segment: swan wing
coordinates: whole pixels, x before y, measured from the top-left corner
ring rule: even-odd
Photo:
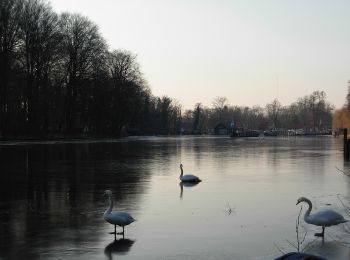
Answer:
[[[183,175],[180,179],[182,180],[180,181],[189,182],[197,182],[201,181],[197,176],[190,174],[185,174],[187,175]]]
[[[309,216],[306,220],[308,223],[320,226],[329,226],[336,225],[342,223],[347,222],[347,220],[345,220],[343,216],[336,212],[330,209],[324,209],[315,212]]]
[[[136,220],[131,216],[131,215],[126,212],[116,211],[112,211],[111,213],[107,214],[104,215],[106,221],[112,224],[122,226],[128,225]]]

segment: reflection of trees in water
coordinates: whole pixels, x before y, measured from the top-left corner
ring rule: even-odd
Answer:
[[[58,243],[69,243],[69,239],[73,243],[83,242],[85,233],[104,225],[102,214],[106,206],[102,193],[107,188],[112,189],[115,195],[116,206],[137,208],[138,201],[147,187],[147,180],[151,177],[149,161],[153,159],[154,150],[145,148],[141,145],[117,142],[113,143],[70,143],[0,146],[0,188],[1,192],[0,205],[0,221],[7,224],[0,226],[2,237],[2,247],[7,250],[0,250],[2,254],[24,251],[35,253],[33,246],[40,239],[40,246],[45,248]],[[15,249],[18,244],[23,245],[19,251]],[[63,228],[66,232],[57,232]],[[39,258],[38,254],[32,258]],[[96,241],[100,238],[96,236]]]
[[[104,253],[108,258],[109,259],[113,259],[112,254],[121,255],[127,253],[130,249],[134,243],[136,241],[132,240],[123,238],[121,239],[115,240],[109,244],[105,247]]]

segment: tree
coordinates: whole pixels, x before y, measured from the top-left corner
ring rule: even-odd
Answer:
[[[12,79],[13,74],[13,66],[15,62],[15,55],[17,46],[20,40],[19,37],[19,25],[18,21],[20,18],[22,10],[22,0],[2,0],[0,3],[0,136],[11,130],[10,129],[9,121],[14,101],[10,102],[11,87],[14,88],[14,86],[9,85],[16,79]]]
[[[190,110],[185,110],[183,114],[182,115],[182,127],[184,131],[185,135],[186,134],[190,133],[190,129],[193,129],[193,121],[192,119],[193,115],[193,111],[189,109]]]
[[[65,99],[59,127],[60,132],[65,124],[67,134],[68,133],[72,133],[76,131],[80,131],[88,122],[78,122],[78,118],[81,118],[85,103],[84,100],[89,89],[84,89],[84,85],[91,80],[92,70],[95,57],[106,51],[106,45],[98,30],[97,26],[87,18],[78,14],[63,13],[60,18],[60,28],[63,38],[61,47],[63,58],[61,64],[61,68],[63,72],[64,83],[62,86],[64,89],[65,95]]]
[[[180,134],[181,130],[182,116],[181,117],[182,113],[181,114],[182,108],[180,102],[177,100],[172,100],[171,109],[170,122],[170,133],[173,134]]]
[[[299,98],[296,104],[298,111],[298,116],[300,124],[307,131],[311,131],[326,130],[331,127],[331,123],[332,119],[331,118],[333,107],[326,100],[326,96],[325,92],[321,91],[314,91],[311,95],[302,97],[304,98]]]
[[[203,107],[201,103],[197,103],[193,112],[193,124],[192,133],[196,134],[200,134],[202,132],[202,128],[203,126],[201,121],[202,115]]]
[[[128,51],[124,50],[116,50],[108,54],[107,65],[112,87],[112,97],[113,129],[115,133],[120,134],[123,127],[127,125],[131,117],[140,112],[140,108],[144,103],[144,99],[147,95],[148,89],[145,85],[145,82],[142,76],[139,65],[136,60],[136,55],[134,55]]]
[[[90,88],[88,92],[85,96],[87,100],[86,122],[88,128],[88,132],[92,133],[101,134],[110,134],[112,126],[110,115],[112,88],[108,71],[107,62],[107,51],[101,51],[100,53],[96,53],[92,58],[92,70],[90,82]]]
[[[26,117],[28,121],[28,131],[33,135],[38,134],[41,129],[47,130],[49,117],[48,113],[49,109],[48,103],[50,98],[49,91],[50,74],[57,59],[57,55],[58,51],[57,46],[60,42],[61,36],[58,30],[58,18],[51,8],[46,2],[38,0],[28,0],[24,2],[22,15],[19,20],[21,36],[21,42],[20,47],[23,59],[26,83],[26,87],[24,105],[27,112]]]
[[[272,124],[272,128],[276,128],[280,125],[278,125],[279,121],[279,117],[281,110],[281,106],[280,102],[276,99],[271,102],[271,103],[266,105],[266,107],[268,118]]]
[[[330,121],[328,117],[327,119],[327,115],[330,114],[333,109],[333,107],[327,102],[326,101],[326,93],[323,91],[314,91],[311,95],[310,97],[312,113],[313,117],[313,129],[314,131],[319,130],[324,130],[325,126],[330,124],[331,120]]]
[[[171,102],[172,102],[171,98],[170,98],[166,96],[161,97],[163,98],[159,98],[158,97],[157,108],[159,115],[159,127],[158,127],[160,135],[161,134],[165,134],[165,135],[169,134],[170,127],[169,126],[169,121],[171,110]]]
[[[216,97],[213,102],[213,108],[216,115],[216,124],[221,123],[224,119],[224,115],[227,114],[228,103],[228,99],[225,97]]]

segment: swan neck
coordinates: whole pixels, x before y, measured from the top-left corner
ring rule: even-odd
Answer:
[[[183,169],[184,168],[180,167],[181,171],[180,177],[184,176],[183,175]]]
[[[111,213],[111,212],[113,208],[113,201],[111,196],[109,196],[109,206],[107,210],[106,211],[107,213]]]
[[[306,220],[309,216],[311,212],[312,208],[312,204],[310,200],[306,200],[304,201],[308,204],[308,208],[306,212],[305,211],[304,219]]]

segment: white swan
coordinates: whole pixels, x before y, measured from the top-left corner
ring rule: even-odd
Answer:
[[[197,183],[202,181],[197,177],[197,176],[189,174],[183,175],[183,166],[181,163],[180,166],[181,172],[180,177],[179,177],[182,182],[190,182]]]
[[[112,192],[113,191],[107,190],[104,192],[104,196],[108,196],[109,200],[109,206],[103,215],[104,219],[109,223],[114,225],[114,232],[111,232],[111,234],[123,234],[124,236],[124,226],[128,225],[135,221],[135,219],[129,214],[125,212],[117,211],[112,211],[113,207]],[[123,229],[122,233],[117,233],[116,231],[116,227],[117,225],[122,227]]]
[[[327,227],[340,224],[341,223],[347,222],[349,220],[344,219],[344,217],[338,213],[330,209],[324,209],[317,211],[312,214],[310,214],[312,209],[312,204],[310,200],[304,197],[300,197],[297,201],[297,205],[302,202],[306,202],[307,203],[309,207],[304,216],[304,218],[305,222],[322,227],[322,233],[317,233],[314,235],[320,237],[324,238],[324,233],[325,227]]]

